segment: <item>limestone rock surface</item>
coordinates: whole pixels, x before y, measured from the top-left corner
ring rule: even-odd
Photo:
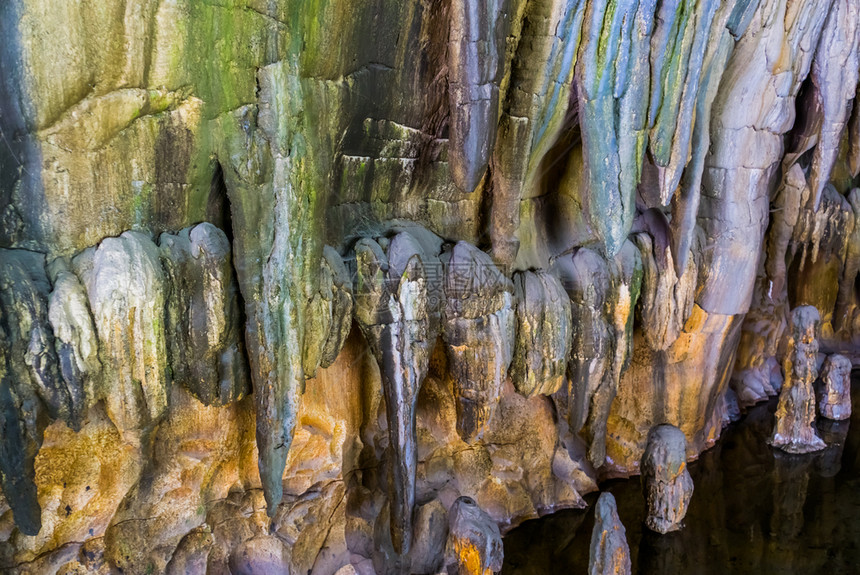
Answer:
[[[683,521],[688,509],[694,486],[686,462],[686,440],[684,434],[675,426],[663,424],[653,428],[649,434],[648,441],[641,465],[642,483],[648,512],[646,522],[649,529],[662,534],[677,530],[683,527]]]
[[[608,492],[602,492],[595,505],[595,521],[591,536],[591,541],[589,561],[589,575],[628,575],[632,573],[629,547],[627,542],[626,531],[618,516],[617,508],[614,496]]]
[[[845,356],[834,354],[827,357],[821,371],[821,378],[823,385],[818,406],[819,413],[825,418],[836,421],[846,420],[850,418],[852,406],[851,401],[851,374],[852,364]]]
[[[813,384],[818,376],[817,358],[819,347],[818,333],[820,322],[818,311],[813,306],[802,306],[792,310],[791,323],[792,336],[788,343],[787,355],[784,364],[785,381],[780,394],[773,434],[770,440],[771,445],[790,453],[806,453],[821,450],[826,446],[817,433],[814,426],[816,413],[815,398]]]

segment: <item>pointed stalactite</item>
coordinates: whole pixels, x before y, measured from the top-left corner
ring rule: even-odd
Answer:
[[[256,412],[256,435],[260,475],[269,515],[273,516],[283,497],[283,477],[295,430],[305,382],[304,361],[308,306],[318,288],[319,264],[322,253],[320,207],[329,183],[320,175],[321,167],[329,158],[326,147],[320,144],[316,154],[309,153],[318,145],[318,132],[304,128],[306,119],[317,111],[304,106],[304,91],[315,87],[300,81],[295,57],[291,56],[257,69],[257,103],[230,110],[213,121],[229,201],[233,236],[233,261],[245,306],[245,342],[250,368]]]
[[[359,240],[354,248],[356,261],[355,316],[379,365],[386,404],[390,451],[389,458],[392,486],[389,494],[391,542],[396,552],[407,555],[412,539],[412,518],[414,506],[417,463],[415,413],[418,392],[428,371],[430,352],[438,334],[431,332],[431,303],[428,297],[425,265],[436,265],[412,236],[402,231],[389,242],[387,256],[376,241],[366,238]]]
[[[712,23],[717,10],[721,3],[717,0],[672,0],[661,3],[656,17],[657,25],[653,36],[651,58],[653,80],[649,114],[650,136],[649,147],[652,159],[657,168],[661,203],[666,206],[674,194],[688,160],[704,59],[709,43]]]
[[[587,248],[580,248],[571,259],[570,269],[564,276],[564,284],[571,301],[573,324],[573,335],[570,362],[568,366],[568,386],[566,393],[568,421],[572,432],[579,432],[587,423],[596,397],[603,389],[606,375],[610,368],[609,362],[613,355],[613,327],[608,319],[607,303],[611,288],[611,278],[608,263],[598,253]]]
[[[495,411],[513,354],[515,335],[515,306],[512,282],[497,268],[488,255],[470,244],[460,241],[443,258],[444,267],[445,319],[443,335],[457,402],[457,431],[464,441],[472,443],[480,438]]]
[[[590,221],[607,257],[613,257],[620,249],[630,229],[635,211],[634,199],[637,180],[632,172],[642,151],[635,146],[625,146],[624,151],[631,156],[622,158],[619,153],[621,140],[631,135],[620,131],[629,125],[627,119],[619,116],[619,103],[632,80],[642,81],[643,73],[640,54],[630,54],[631,44],[641,50],[646,48],[639,29],[634,27],[639,0],[623,0],[616,2],[598,1],[588,3],[583,26],[583,39],[577,64],[576,79],[585,170],[586,187],[589,191],[588,206]],[[632,124],[642,125],[641,106],[643,96],[636,86],[627,105],[620,110],[633,116]],[[631,61],[638,76],[634,79],[630,73]],[[627,169],[622,175],[622,167]]]
[[[824,187],[828,182],[839,152],[840,142],[851,112],[860,70],[860,7],[855,0],[834,0],[823,30],[810,73],[816,99],[822,112],[821,125],[812,159],[810,174],[813,208],[818,209]]]
[[[516,341],[510,374],[517,391],[527,397],[538,394],[551,395],[562,387],[571,348],[572,326],[570,300],[560,282],[556,277],[545,271],[525,271],[515,273],[513,280],[517,303],[516,314]]]
[[[450,18],[448,56],[450,115],[450,146],[449,157],[452,179],[459,189],[470,193],[478,186],[486,171],[495,142],[499,110],[499,88],[504,66],[505,42],[508,25],[508,0],[452,0],[450,8]]]
[[[619,160],[621,173],[620,178],[623,201],[629,202],[631,206],[626,205],[625,217],[628,217],[627,211],[634,210],[632,196],[641,179],[642,168],[649,137],[648,128],[648,112],[650,77],[650,45],[655,26],[654,15],[658,0],[639,0],[629,41],[628,72],[616,79],[616,92],[622,94],[618,103]]]
[[[165,280],[156,245],[148,236],[139,232],[127,231],[118,237],[104,239],[98,247],[86,250],[73,259],[74,269],[86,287],[90,307],[98,334],[103,375],[100,397],[104,397],[108,415],[121,432],[135,435],[151,427],[161,418],[167,407],[167,389],[169,378],[165,336]]]
[[[489,214],[489,228],[493,260],[503,265],[510,265],[516,257],[519,246],[518,233],[521,200],[536,195],[539,188],[537,180],[543,160],[562,132],[570,103],[570,95],[586,0],[538,0],[527,2],[521,36],[512,64],[511,77],[499,123],[498,136],[492,159],[492,201]]]
[[[203,223],[175,234],[161,234],[159,251],[165,275],[167,292],[167,339],[174,382],[183,385],[204,404],[222,406],[238,400],[249,391],[249,377],[244,346],[237,284],[232,267],[230,243],[225,233],[209,223]]]

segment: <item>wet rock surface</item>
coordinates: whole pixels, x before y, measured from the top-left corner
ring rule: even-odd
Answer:
[[[415,477],[417,464],[415,414],[419,390],[427,374],[431,348],[437,336],[431,330],[431,314],[426,283],[425,263],[433,265],[416,239],[406,232],[402,232],[387,242],[388,254],[374,240],[362,239],[356,244],[355,251],[357,273],[356,292],[356,318],[377,360],[382,377],[389,436],[391,476],[390,510],[391,540],[397,553],[407,554],[412,536],[412,520],[415,502]]]
[[[819,349],[818,332],[820,322],[818,312],[813,306],[804,306],[792,310],[791,324],[792,336],[788,343],[787,355],[784,365],[785,381],[780,393],[775,425],[772,437],[770,441],[771,445],[789,453],[807,453],[823,449],[826,445],[817,434],[814,425],[816,413],[813,384],[818,376],[817,358]]]
[[[445,273],[444,286],[445,298],[443,337],[458,400],[457,409],[458,432],[465,442],[470,443],[481,437],[488,423],[493,418],[514,352],[516,323],[514,291],[512,282],[500,272],[487,254],[464,242],[459,242],[443,257]]]
[[[858,359],[860,241],[860,108],[855,104],[860,53],[860,15],[851,0],[524,0],[372,3],[283,0],[245,3],[106,1],[101,4],[13,0],[0,3],[0,407],[0,569],[21,572],[272,572],[315,573],[436,570],[444,518],[463,496],[473,499],[500,531],[555,510],[582,507],[597,481],[638,473],[653,426],[671,423],[687,443],[676,464],[713,446],[741,408],[783,393],[774,440],[791,449],[816,445],[812,381],[826,353]],[[779,512],[770,527],[780,551],[795,539],[814,478],[837,475],[851,446],[841,426],[818,430],[831,445],[800,467],[789,453],[773,465],[781,482],[768,504]],[[683,559],[682,535],[648,533],[630,547],[652,550],[640,571],[666,572]],[[808,305],[818,310],[818,355],[794,331],[789,311]]]
[[[852,363],[846,358],[838,354],[834,354],[827,357],[822,367],[821,374],[822,383],[821,394],[818,404],[818,411],[821,416],[831,420],[838,421],[849,419],[851,415],[851,375]]]
[[[449,512],[449,531],[446,549],[446,564],[453,567],[453,571],[459,575],[478,575],[502,570],[503,549],[501,536],[497,525],[477,504],[474,500],[468,497],[460,497],[454,503]]]
[[[682,432],[674,426],[664,424],[654,427],[650,433],[641,465],[641,479],[648,510],[646,521],[648,528],[658,533],[664,534],[681,529],[693,494],[693,481],[687,468],[686,457],[686,440]]]
[[[592,532],[589,559],[589,575],[598,575],[615,574],[622,575],[631,574],[630,552],[627,542],[625,529],[619,518],[614,496],[610,493],[605,492],[600,495],[595,506],[595,522]]]

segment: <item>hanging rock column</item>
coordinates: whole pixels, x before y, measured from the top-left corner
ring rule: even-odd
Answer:
[[[406,232],[401,232],[390,241],[387,255],[376,241],[366,238],[359,240],[355,247],[357,282],[355,293],[355,316],[380,367],[388,424],[392,481],[390,516],[390,535],[395,551],[405,555],[409,550],[412,537],[412,516],[415,500],[415,481],[417,465],[415,411],[419,389],[428,372],[430,352],[437,336],[431,330],[431,320],[425,275],[425,263],[428,258],[416,240]]]
[[[175,234],[162,234],[159,240],[159,252],[166,277],[167,299],[167,325],[166,338],[174,382],[182,384],[196,397],[206,405],[226,405],[243,397],[249,389],[249,376],[244,347],[237,283],[232,269],[230,243],[225,233],[209,223],[203,223]]]
[[[826,359],[822,368],[821,378],[824,384],[819,403],[819,413],[825,418],[838,421],[850,418],[851,412],[851,375],[852,363],[845,357],[838,354],[832,354]]]
[[[680,529],[688,509],[694,486],[686,464],[686,438],[681,430],[671,424],[662,424],[651,429],[641,464],[641,477],[647,508],[646,525],[652,530],[663,534]]]
[[[780,395],[773,434],[769,441],[771,445],[790,453],[808,453],[823,449],[827,446],[818,436],[813,426],[815,418],[815,398],[812,386],[818,375],[816,362],[819,346],[817,336],[820,322],[818,310],[812,306],[802,306],[792,310],[792,335],[788,343],[788,350],[784,365],[785,380]]]
[[[517,324],[515,349],[511,369],[511,377],[518,392],[527,397],[537,394],[549,395],[558,391],[562,386],[571,348],[572,324],[570,300],[559,280],[555,276],[543,271],[523,271],[514,275],[515,296],[518,302],[516,313]]]
[[[513,284],[495,265],[488,255],[470,244],[460,241],[445,256],[445,322],[443,335],[457,399],[457,431],[468,444],[481,437],[486,426],[492,417],[499,399],[503,382],[513,357],[515,333],[515,309]]]

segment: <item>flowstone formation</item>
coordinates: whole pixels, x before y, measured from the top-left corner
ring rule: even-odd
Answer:
[[[578,506],[601,479],[664,470],[646,454],[655,425],[673,425],[670,481],[683,481],[684,462],[712,445],[740,406],[783,393],[776,443],[814,445],[816,351],[830,355],[821,409],[837,418],[860,333],[860,105],[860,14],[854,0],[457,0],[388,2],[279,0],[62,2],[58,0],[10,0],[0,3],[0,513],[0,570],[11,572],[238,573],[435,572],[450,529],[468,526],[465,497],[481,510],[481,534],[500,534],[527,519]],[[501,557],[457,531],[457,552],[474,548],[479,569],[500,567]],[[809,339],[812,311],[819,317],[818,344]],[[671,509],[686,506],[680,486]]]

